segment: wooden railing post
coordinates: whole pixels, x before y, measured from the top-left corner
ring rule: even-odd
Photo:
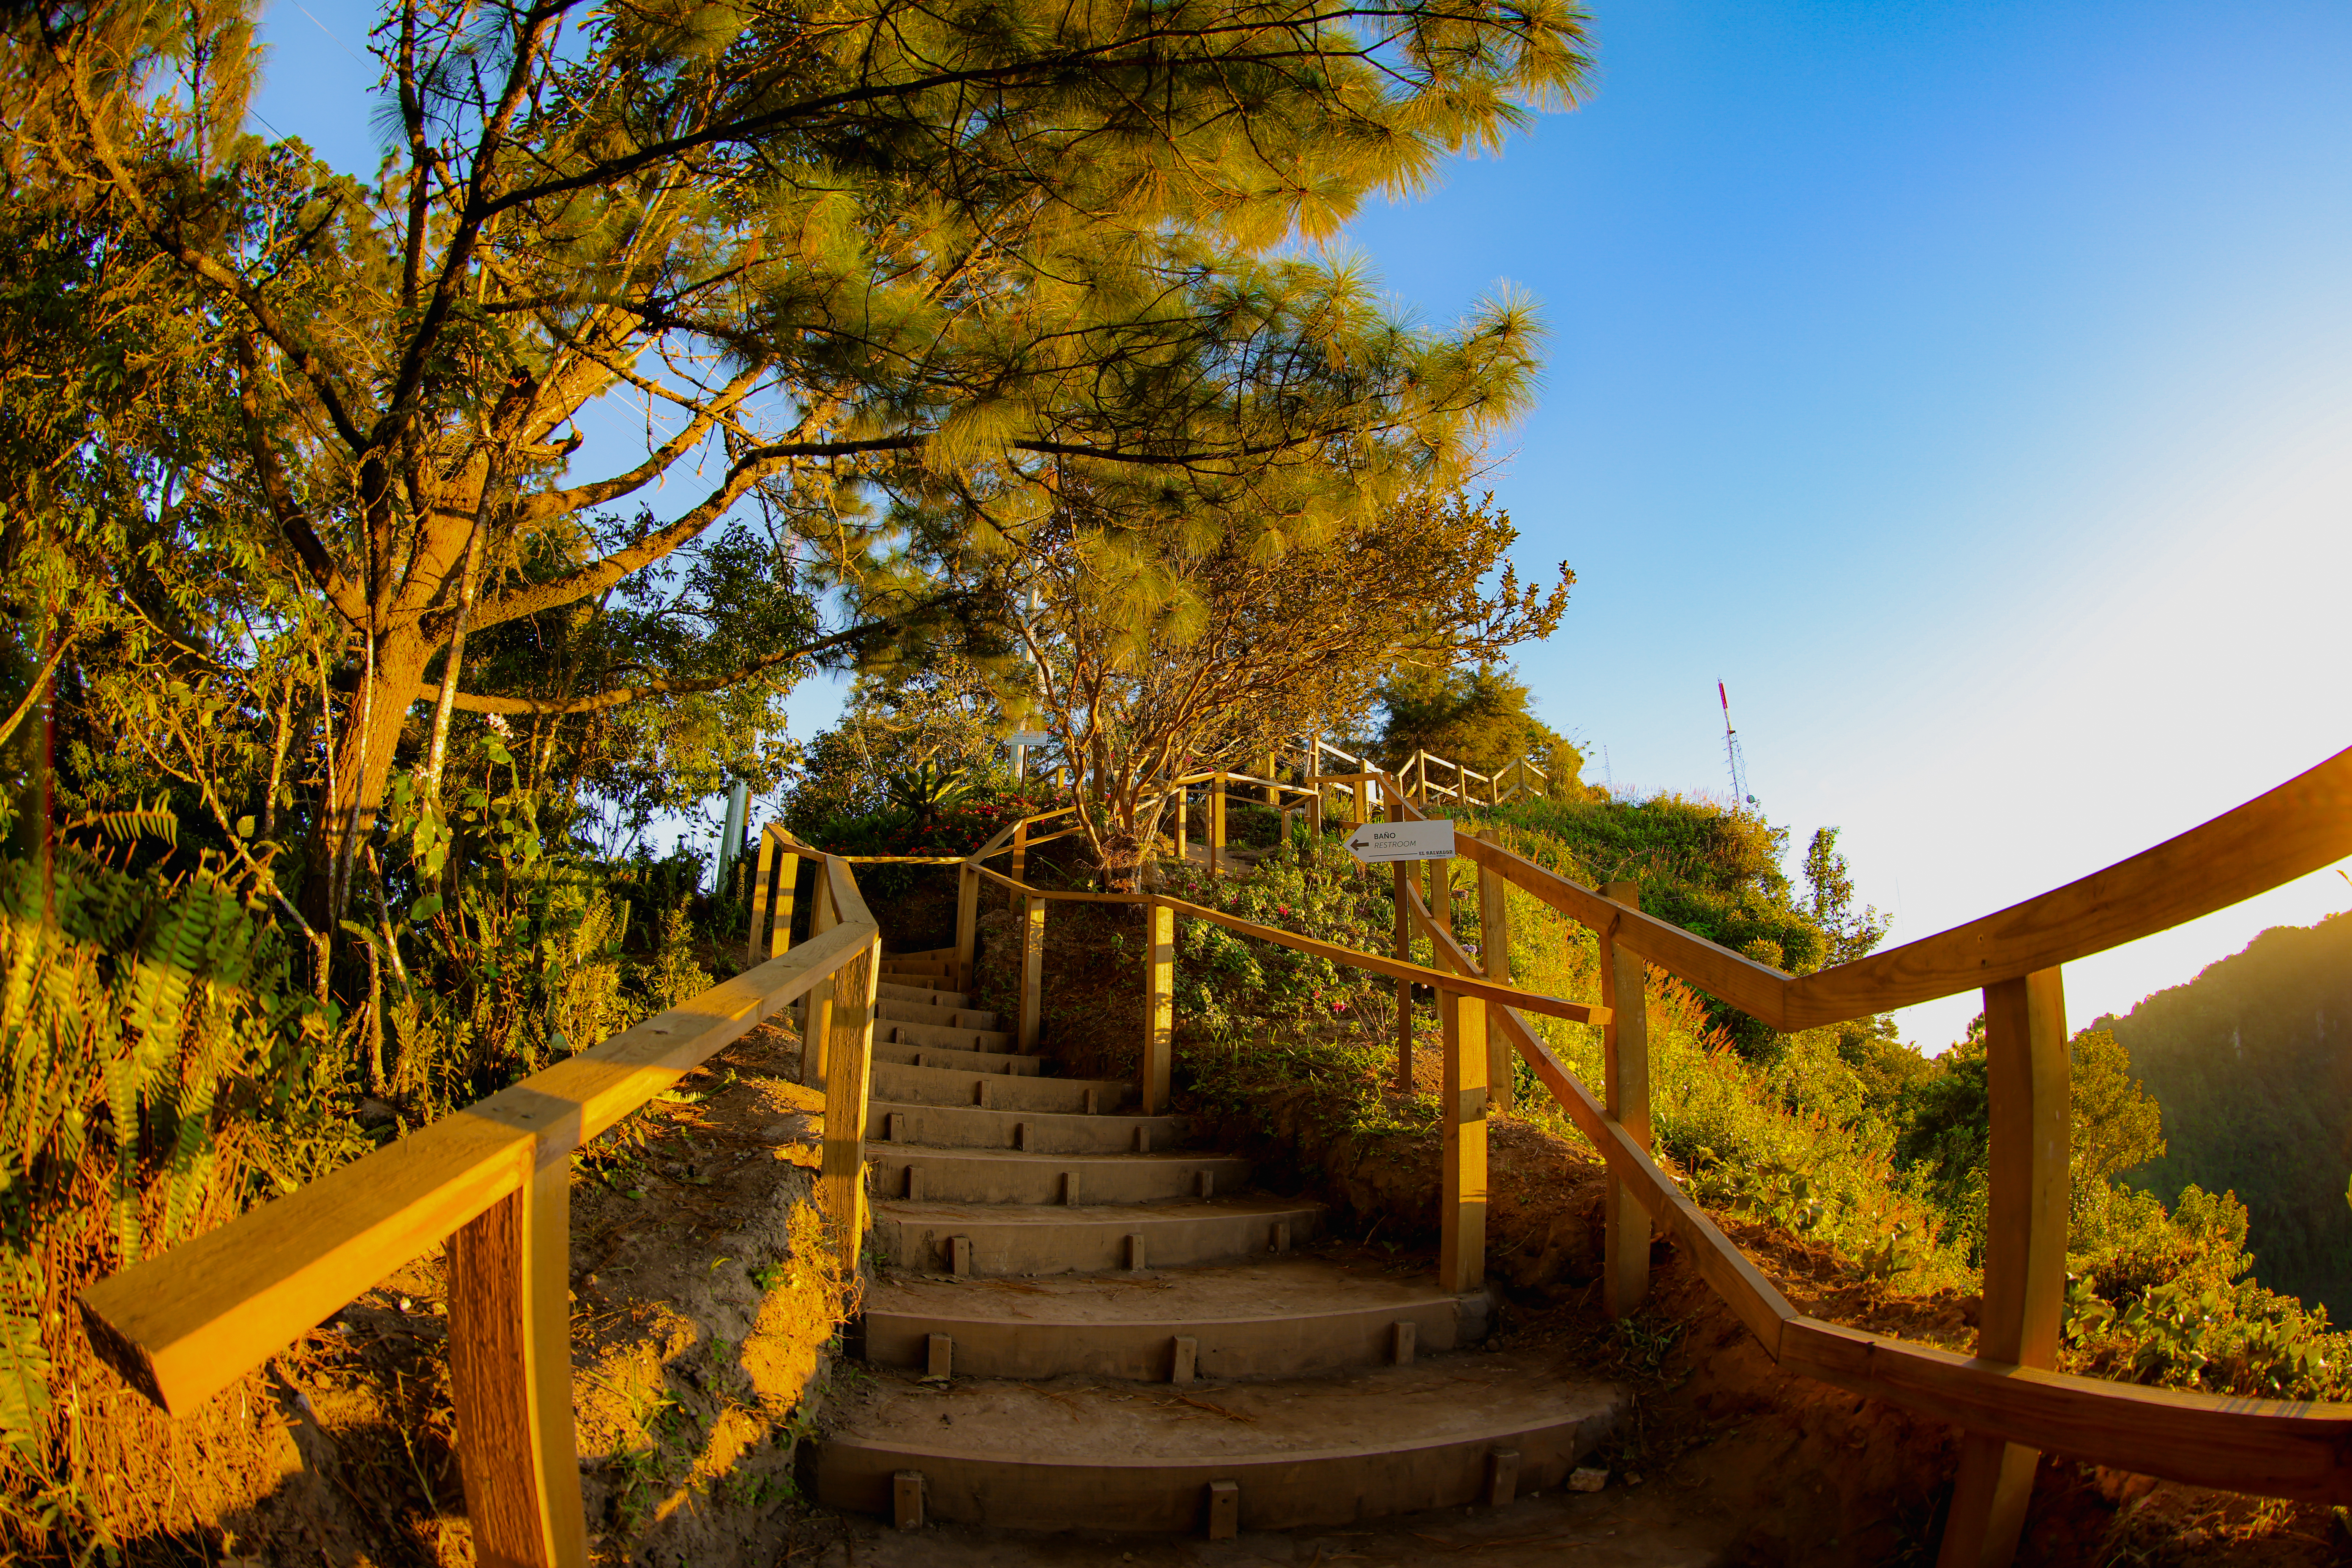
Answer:
[[[1174,811],[1172,831],[1175,848],[1175,857],[1181,863],[1189,861],[1188,786],[1179,784],[1174,786]]]
[[[835,972],[829,985],[830,1070],[825,1088],[824,1130],[819,1176],[821,1211],[833,1230],[843,1280],[855,1281],[868,1218],[863,1145],[866,1131],[873,1026],[880,954],[878,937]]]
[[[1984,994],[1990,1121],[1987,1232],[1978,1357],[2040,1370],[2053,1366],[2063,1310],[2069,1207],[2070,1077],[2062,971],[2053,967],[1988,987]],[[1972,1432],[1964,1436],[1938,1560],[1939,1568],[2004,1568],[2014,1557],[2040,1455],[2037,1449]]]
[[[1644,1152],[1652,1147],[1644,963],[1640,955],[1616,939],[1614,925],[1598,934],[1602,1005],[1611,1010],[1611,1021],[1603,1027],[1604,1110]],[[1622,1318],[1638,1309],[1647,1291],[1652,1220],[1631,1189],[1612,1170],[1607,1180],[1604,1216],[1603,1309],[1610,1317]],[[1639,885],[1630,880],[1608,883],[1604,896],[1629,909],[1639,909]]]
[[[1016,825],[1011,850],[1009,874],[1014,882],[1024,882],[1029,825],[1025,819]]]
[[[791,927],[794,910],[799,857],[783,847],[781,841],[763,831],[755,879],[752,912],[747,940],[747,956],[753,964],[783,954],[789,950]],[[772,911],[773,931],[761,952],[763,925]]]
[[[1140,1078],[1143,1115],[1162,1115],[1170,1100],[1172,1060],[1172,998],[1175,951],[1173,910],[1155,901],[1145,905],[1143,1043]]]
[[[1400,977],[1395,983],[1397,1018],[1397,1059],[1395,1087],[1400,1094],[1414,1093],[1414,1021],[1412,982]],[[1392,866],[1394,910],[1393,941],[1395,957],[1403,962],[1412,961],[1412,931],[1409,894],[1412,883],[1412,862],[1399,861]],[[1402,799],[1392,796],[1387,803],[1387,818],[1392,823],[1405,820]]]
[[[551,1149],[522,1187],[458,1230],[448,1242],[449,1361],[457,1452],[477,1560],[488,1568],[584,1568],[589,1560],[573,1426],[569,1326],[569,1146]]]
[[[1210,805],[1208,863],[1210,870],[1214,874],[1222,869],[1226,839],[1227,773],[1220,768],[1213,775]]]
[[[829,1056],[832,1041],[833,987],[820,986],[807,994],[803,1003],[801,1083],[814,1089],[829,1089]],[[831,900],[827,861],[819,859],[813,895],[811,937],[818,936],[836,924],[836,915]]]
[[[1509,985],[1511,973],[1507,894],[1502,878],[1482,865],[1478,873],[1482,968],[1487,978]],[[1489,1030],[1488,1079],[1494,1108],[1508,1113],[1515,1109],[1515,1054],[1507,1037],[1499,1030]],[[1477,836],[1491,842],[1492,833]]]
[[[1485,1000],[1445,990],[1440,995],[1444,1056],[1440,1104],[1442,1125],[1441,1225],[1439,1275],[1441,1289],[1459,1296],[1482,1287],[1487,1189],[1487,1018]]]
[[[1266,753],[1265,777],[1268,782],[1262,790],[1264,804],[1272,806],[1279,805],[1279,791],[1276,785],[1278,759],[1275,752]]]
[[[981,879],[978,870],[968,863],[959,868],[956,937],[955,989],[969,993],[973,987],[976,955],[976,932]]]
[[[1035,1053],[1039,1044],[1041,1018],[1043,949],[1047,900],[1040,897],[1024,896],[1024,910],[1022,929],[1022,951],[1017,1048],[1022,1053]]]

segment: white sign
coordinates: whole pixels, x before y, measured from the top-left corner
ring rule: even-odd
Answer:
[[[1358,826],[1346,844],[1362,863],[1372,864],[1412,860],[1450,859],[1454,857],[1454,823],[1449,819],[1431,819],[1410,823],[1368,823]]]
[[[1050,733],[1038,731],[1022,731],[1012,734],[1007,740],[1006,743],[1018,746],[1033,746],[1052,743],[1053,738]]]

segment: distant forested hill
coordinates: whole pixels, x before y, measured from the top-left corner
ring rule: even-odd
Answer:
[[[2258,1278],[2270,1288],[2326,1307],[2338,1323],[2352,1318],[2352,1211],[2345,1197],[2352,1163],[2352,911],[2307,928],[2282,927],[2264,931],[2242,952],[2209,966],[2191,983],[2147,997],[2126,1017],[2101,1021],[2126,1046],[2134,1069],[2160,1103],[2168,1153],[2126,1177],[2171,1204],[2191,1181],[2209,1191],[2232,1190],[2250,1210],[2249,1239]]]

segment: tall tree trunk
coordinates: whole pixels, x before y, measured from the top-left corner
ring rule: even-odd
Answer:
[[[305,917],[321,931],[332,931],[346,913],[352,879],[346,873],[373,830],[406,719],[417,697],[423,671],[432,650],[415,628],[395,628],[382,638],[372,672],[364,670],[343,717],[331,796],[317,824],[303,900]]]

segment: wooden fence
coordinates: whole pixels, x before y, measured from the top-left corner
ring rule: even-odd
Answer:
[[[1516,1053],[1600,1151],[1610,1170],[1602,1297],[1612,1315],[1632,1311],[1644,1296],[1653,1226],[1677,1237],[1698,1269],[1781,1368],[1955,1424],[1966,1434],[1939,1558],[1945,1568],[2004,1563],[2013,1555],[2040,1451],[2191,1484],[2263,1495],[2352,1503],[2352,1405],[2268,1400],[2152,1388],[2056,1373],[2069,1203],[2069,1073],[2062,965],[2237,903],[2352,854],[2352,750],[2231,812],[2107,869],[1954,930],[1809,975],[1792,977],[1642,912],[1633,883],[1591,889],[1471,834],[1456,833],[1457,856],[1476,867],[1485,937],[1476,958],[1451,932],[1450,862],[1391,868],[1398,912],[1393,959],[1334,946],[1160,895],[1050,892],[984,865],[1015,838],[1033,846],[1063,808],[1011,826],[964,863],[957,946],[968,981],[981,885],[1001,886],[1023,907],[1022,1037],[1034,1039],[1045,908],[1062,900],[1139,904],[1150,910],[1143,1013],[1146,1108],[1166,1102],[1174,917],[1203,919],[1259,939],[1396,978],[1399,987],[1398,1084],[1413,1083],[1409,986],[1418,981],[1439,992],[1442,1026],[1441,1280],[1453,1290],[1477,1287],[1484,1248],[1486,1106],[1507,1092]],[[1985,1000],[1990,1098],[1990,1216],[1978,1354],[1968,1356],[1825,1322],[1799,1312],[1660,1167],[1651,1154],[1645,969],[1676,976],[1782,1031],[1825,1026],[1979,988]],[[1505,886],[1520,888],[1596,936],[1601,999],[1589,1008],[1510,986]],[[1391,820],[1420,820],[1433,799],[1465,800],[1480,782],[1496,800],[1496,780],[1460,770],[1443,786],[1429,781],[1426,752],[1402,779],[1318,741],[1307,752],[1318,768],[1328,752],[1356,771],[1307,777],[1311,811],[1336,787],[1358,821],[1380,800]],[[1601,1025],[1606,1079],[1598,1096],[1564,1066],[1527,1021],[1535,1013]],[[1410,962],[1414,935],[1429,939],[1442,970]],[[1223,813],[1213,815],[1212,864],[1223,847]],[[1202,774],[1219,801],[1234,774]]]
[[[744,1032],[797,999],[809,1001],[803,1069],[827,1095],[818,1198],[843,1269],[854,1277],[866,1225],[862,1149],[880,936],[845,858],[824,855],[770,827],[763,836],[751,957],[770,954],[745,973],[234,1221],[97,1283],[81,1297],[93,1345],[131,1384],[168,1412],[184,1413],[255,1368],[404,1264],[447,1241],[450,1368],[458,1457],[478,1560],[502,1568],[583,1568],[589,1559],[573,1434],[569,1325],[569,1185],[572,1151],[643,1107]],[[770,879],[782,870],[787,890],[799,857],[817,862],[812,937],[789,951],[790,898],[775,899]]]
[[[2352,1407],[2176,1392],[2055,1373],[2068,1205],[2068,1075],[2061,965],[2223,908],[2352,854],[2352,750],[2234,811],[2119,865],[1955,930],[1808,976],[1789,976],[1641,912],[1631,883],[1590,889],[1471,834],[1456,834],[1457,855],[1475,866],[1486,939],[1475,958],[1451,931],[1451,862],[1391,868],[1397,908],[1392,955],[1345,948],[1160,894],[1064,891],[1028,882],[1028,852],[1075,831],[1067,806],[1012,824],[968,858],[900,858],[958,865],[957,984],[970,986],[982,888],[1000,889],[1022,910],[1018,1035],[1025,1049],[1038,1040],[1045,912],[1056,901],[1139,905],[1149,926],[1140,981],[1143,1108],[1160,1111],[1170,1100],[1175,919],[1187,917],[1389,977],[1399,986],[1399,1085],[1412,1084],[1410,987],[1433,987],[1442,1016],[1441,1284],[1460,1292],[1483,1283],[1487,1108],[1507,1091],[1516,1053],[1597,1146],[1610,1171],[1603,1302],[1622,1314],[1643,1300],[1653,1226],[1679,1238],[1700,1272],[1782,1368],[1954,1423],[1968,1433],[1940,1561],[1950,1568],[2003,1563],[2012,1554],[2038,1450],[2181,1481],[2265,1495],[2352,1502]],[[750,972],[247,1215],[92,1287],[82,1301],[93,1342],[123,1375],[167,1410],[183,1411],[225,1386],[407,1261],[449,1239],[453,1395],[468,1507],[484,1563],[572,1565],[586,1561],[570,1405],[566,1197],[570,1154],[781,1006],[806,1000],[804,1069],[827,1093],[821,1197],[845,1268],[854,1269],[866,1223],[862,1142],[880,938],[845,858],[821,853],[771,827],[762,837],[753,898]],[[1825,1323],[1796,1311],[1651,1156],[1644,996],[1648,967],[1676,976],[1784,1031],[1826,1025],[1981,987],[1990,1071],[1990,1209],[1980,1343],[1973,1358]],[[1299,783],[1219,770],[1170,783],[1207,791],[1210,864],[1225,856],[1225,801],[1236,786],[1319,829],[1326,794],[1353,820],[1406,820],[1496,779],[1459,771],[1441,787],[1419,756],[1410,783],[1342,752],[1353,772],[1325,773],[1321,742]],[[1523,991],[1509,980],[1505,886],[1521,889],[1596,935],[1602,996],[1591,1005]],[[1599,1096],[1566,1068],[1527,1021],[1533,1014],[1601,1026],[1607,1067]],[[801,860],[816,862],[810,938],[792,946],[793,889]],[[1437,967],[1412,961],[1415,934],[1431,942]]]

